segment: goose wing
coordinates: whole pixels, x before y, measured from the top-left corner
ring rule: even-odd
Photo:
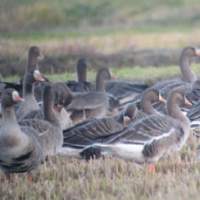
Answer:
[[[145,142],[157,137],[162,137],[163,134],[169,133],[175,124],[173,122],[168,116],[156,115],[152,115],[141,119],[132,124],[120,133],[117,134],[110,138],[110,143],[121,142],[126,143]]]
[[[108,103],[108,99],[107,95],[101,92],[88,92],[90,93],[79,94],[75,95],[72,101],[68,106],[67,109],[70,110],[77,110],[90,109],[94,109],[102,106],[106,106]]]
[[[63,130],[64,140],[64,145],[62,146],[68,146],[69,144],[80,145],[89,145],[94,143],[95,142],[101,142],[105,140],[106,140],[106,138],[111,136],[113,134],[117,134],[115,133],[123,130],[123,126],[114,119],[112,118],[104,118],[102,119],[93,119],[89,121],[79,124],[71,128],[64,131]]]

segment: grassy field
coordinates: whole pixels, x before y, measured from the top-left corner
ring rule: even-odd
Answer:
[[[155,173],[149,173],[146,166],[138,166],[131,162],[127,162],[119,159],[111,158],[100,159],[87,162],[83,160],[78,160],[62,157],[51,158],[48,162],[41,166],[39,170],[33,172],[33,179],[31,183],[28,179],[26,175],[14,175],[10,181],[6,180],[2,173],[0,175],[1,182],[0,193],[0,197],[2,200],[13,199],[18,199],[23,200],[28,199],[32,200],[37,199],[55,200],[66,199],[79,200],[83,199],[88,200],[95,200],[93,199],[106,200],[122,199],[131,200],[164,200],[187,200],[189,199],[198,200],[200,193],[200,165],[196,158],[196,147],[197,143],[194,138],[191,137],[187,145],[180,153],[164,159],[157,164]]]
[[[1,77],[2,80],[11,81],[16,81],[20,78],[10,66],[16,66],[24,69],[26,62],[28,48],[32,45],[38,45],[44,54],[55,61],[64,59],[68,55],[73,55],[70,65],[74,66],[77,58],[88,53],[98,52],[100,54],[109,55],[132,48],[170,48],[174,49],[192,45],[196,46],[200,45],[200,7],[199,0],[126,0],[59,0],[55,1],[49,0],[0,0],[0,68],[1,74],[3,68],[8,70],[9,77]],[[29,181],[26,174],[14,175],[10,181],[6,180],[4,176],[0,171],[0,199],[5,200],[15,199],[22,200],[50,199],[55,200],[119,200],[123,199],[128,200],[200,200],[200,164],[197,158],[197,147],[200,141],[191,136],[185,147],[178,153],[159,161],[156,167],[156,174],[149,173],[145,165],[140,166],[120,159],[108,158],[90,161],[78,160],[59,156],[51,159],[33,173],[33,182]],[[160,79],[177,76],[181,73],[177,66],[150,67],[143,68],[126,64],[128,66],[113,66],[112,71],[115,76],[120,79],[139,80],[150,83]],[[51,81],[64,81],[77,78],[75,74],[69,70],[61,74],[46,74]],[[89,66],[88,79],[94,81],[96,70]],[[198,64],[192,66],[192,70],[200,75],[200,68]],[[67,60],[63,64],[69,64]]]
[[[37,170],[33,172],[33,181],[29,182],[27,175],[14,175],[10,181],[6,180],[2,172],[0,175],[1,184],[0,191],[0,199],[45,199],[49,200],[66,199],[79,200],[83,199],[92,200],[96,199],[101,200],[112,200],[116,199],[137,200],[185,200],[191,199],[198,200],[200,193],[200,164],[197,158],[197,148],[199,142],[192,134],[186,146],[180,152],[165,158],[156,164],[156,173],[149,173],[145,165],[139,166],[131,162],[113,158],[108,158],[86,162],[87,161],[73,159],[59,156],[52,158]],[[165,68],[142,68],[138,67],[134,68],[127,67],[120,69],[114,69],[113,74],[123,79],[153,80],[177,75],[180,73],[178,66],[170,66]],[[67,73],[60,75],[48,75],[49,78],[54,81],[60,80],[75,79],[75,73]],[[89,79],[94,81],[95,71],[89,71]],[[199,74],[200,70],[198,65],[194,65],[192,69]],[[5,80],[15,80],[19,77],[10,77]]]

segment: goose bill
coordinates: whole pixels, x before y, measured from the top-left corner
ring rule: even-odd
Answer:
[[[159,93],[159,101],[163,103],[166,103],[166,99],[163,98],[165,97],[162,97]]]
[[[17,102],[24,101],[24,100],[19,94],[17,91],[13,91],[12,96],[13,101]]]
[[[184,98],[185,104],[185,105],[191,107],[192,105],[192,104],[186,97]]]
[[[200,48],[196,48],[195,51],[196,56],[200,56]]]

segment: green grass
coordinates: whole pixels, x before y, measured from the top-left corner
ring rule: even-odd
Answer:
[[[160,79],[165,79],[170,77],[179,76],[180,76],[180,70],[178,66],[166,66],[164,67],[144,67],[146,68],[138,67],[131,67],[113,68],[111,69],[112,73],[115,77],[119,79],[138,80],[150,81]],[[71,72],[65,72],[67,73],[59,74],[55,74],[51,75],[47,74],[46,75],[50,80],[55,81],[61,81],[72,80],[76,79],[76,74]],[[92,81],[95,81],[96,71],[93,70],[88,72],[88,79]],[[10,76],[2,79],[5,81],[16,81],[20,78],[17,76]],[[196,74],[200,74],[200,66],[198,65],[194,65],[193,64],[192,69]]]

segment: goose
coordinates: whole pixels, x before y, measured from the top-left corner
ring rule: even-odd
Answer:
[[[44,81],[43,77],[39,70],[36,69],[32,70],[33,69],[29,70],[25,73],[23,84],[23,98],[26,100],[20,104],[17,110],[17,113],[16,113],[19,120],[23,119],[25,116],[25,115],[34,110],[40,109],[39,108],[39,106],[35,98],[34,93],[34,87],[33,85],[35,81]]]
[[[15,113],[14,106],[17,102],[23,101],[18,92],[12,89],[7,89],[3,91],[2,98],[2,115],[3,121],[2,125],[0,129],[0,168],[5,174],[16,173],[30,172],[32,170],[36,168],[43,162],[44,158],[41,144],[39,143],[38,136],[37,132],[33,128],[26,126],[22,126],[18,124]]]
[[[71,112],[71,118],[74,123],[78,123],[87,119],[95,117],[96,118],[100,118],[105,116],[108,111],[109,107],[109,98],[107,94],[105,92],[105,81],[111,79],[110,74],[106,73],[99,73],[101,74],[97,74],[96,81],[96,91],[93,91],[81,93],[70,93],[72,94],[68,96],[70,97],[71,95],[71,102],[66,108],[67,111]],[[105,72],[107,71],[103,67],[101,70]]]
[[[94,86],[89,82],[87,80],[87,68],[86,59],[84,58],[80,58],[78,61],[76,69],[77,71],[77,81],[67,81],[67,83],[66,83],[68,87],[69,87],[72,92],[87,92],[93,90],[94,90]]]
[[[43,95],[43,104],[40,109],[34,110],[28,113],[23,119],[44,119],[44,113],[47,112],[43,109],[52,109],[51,106],[54,108],[54,113],[61,126],[62,131],[63,130],[66,129],[72,125],[72,121],[71,121],[69,113],[64,109],[64,105],[66,105],[70,103],[66,101],[70,101],[70,99],[66,96],[69,94],[64,84],[59,82],[55,83],[48,83],[44,84],[44,89],[46,84],[47,85],[51,84],[54,95],[54,100],[52,96],[52,98],[48,98],[45,96],[45,92]],[[48,101],[52,101],[53,102],[48,102]],[[44,106],[44,104],[46,105],[48,106]]]
[[[126,109],[117,115],[113,117],[106,117],[98,119],[91,119],[78,124],[70,128],[63,131],[64,139],[62,154],[65,154],[78,157],[80,152],[86,145],[90,145],[96,142],[104,142],[109,138],[116,134],[116,132],[120,132],[124,130],[125,127],[129,126],[129,124],[137,118],[137,119],[142,116],[144,116],[142,114],[138,114],[138,112],[137,108],[135,104],[131,104],[126,107]],[[143,97],[145,98],[144,109],[148,114],[157,112],[150,108],[153,106],[145,105],[149,102],[147,101],[153,102],[157,101],[162,100],[161,97],[157,91],[153,90],[146,92],[147,94]]]
[[[110,104],[114,106],[119,104],[117,103],[119,99],[123,104],[129,103],[128,102],[143,91],[148,88],[147,84],[133,82],[129,81],[115,80],[107,80],[105,84],[105,89],[108,94],[110,94]],[[77,80],[79,81],[69,81],[67,82],[67,86],[74,92],[84,92],[93,91],[95,90],[95,86],[94,84],[87,81],[87,68],[86,59],[81,57],[78,61],[77,66]],[[96,73],[104,73],[101,69]]]
[[[135,124],[121,132],[111,137],[104,143],[98,143],[91,146],[85,148],[80,154],[83,157],[87,159],[94,156],[98,157],[102,154],[108,154],[125,159],[134,161],[139,164],[148,163],[154,163],[158,161],[161,157],[174,151],[180,150],[186,142],[190,132],[190,122],[188,118],[181,112],[180,106],[188,105],[190,106],[192,105],[185,96],[183,88],[176,88],[170,92],[167,102],[167,107],[168,115],[153,114],[138,121],[137,120]]]
[[[44,119],[25,119],[19,122],[20,124],[21,125],[31,127],[35,130],[37,131],[40,141],[41,145],[42,143],[43,150],[45,157],[48,156],[56,155],[58,151],[62,146],[63,142],[63,135],[60,122],[58,120],[55,114],[54,106],[54,102],[55,94],[53,90],[53,88],[51,84],[47,84],[44,89],[44,95],[43,93],[44,98],[44,102],[47,102],[43,105],[44,111]]]
[[[43,56],[39,48],[40,47],[35,46],[31,46],[29,49],[28,54],[28,61],[26,71],[31,71],[35,69],[38,69],[38,61],[42,60],[43,58]],[[23,85],[23,80],[20,80],[19,83],[12,82],[8,82],[0,81],[0,88],[6,89],[8,88],[12,88],[18,91],[20,95],[21,93],[22,95]]]
[[[177,78],[163,81],[161,81],[152,86],[152,88],[156,88],[155,89],[160,91],[162,96],[163,95],[166,98],[171,90],[174,88],[176,88],[184,85],[186,90],[187,91],[191,91],[193,83],[197,80],[197,79],[196,75],[191,71],[190,67],[190,63],[191,63],[193,58],[197,56],[200,56],[200,49],[192,47],[187,47],[182,50],[180,58],[180,68],[182,76],[181,78]]]
[[[80,158],[79,154],[85,146],[93,144],[95,142],[102,141],[112,134],[123,130],[126,125],[124,122],[125,119],[128,118],[131,120],[134,116],[135,114],[135,107],[130,106],[125,109],[125,110],[114,117],[106,117],[98,119],[92,118],[94,119],[89,119],[85,121],[75,125],[63,131],[63,135],[64,139],[63,144],[63,148],[61,148],[59,154]]]

